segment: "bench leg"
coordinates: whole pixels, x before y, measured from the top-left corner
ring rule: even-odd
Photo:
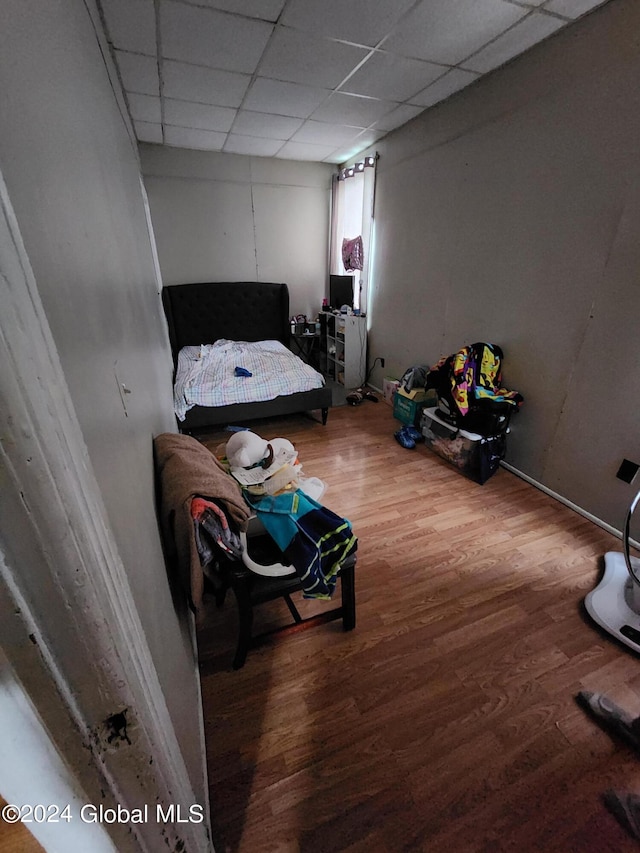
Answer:
[[[344,568],[340,571],[341,583],[342,607],[343,615],[343,630],[347,631],[354,630],[356,623],[355,575],[355,562],[351,565]]]
[[[322,419],[322,425],[326,425],[327,422],[329,409],[324,407],[321,411]]]
[[[284,598],[288,608],[296,624],[300,624],[302,621],[300,614],[289,594],[284,594]]]
[[[232,586],[236,598],[238,610],[238,638],[236,650],[232,666],[235,671],[243,667],[251,644],[252,636],[253,610],[248,585],[246,579],[240,578],[235,578],[232,582]]]

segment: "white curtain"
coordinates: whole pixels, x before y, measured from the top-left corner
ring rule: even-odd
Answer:
[[[375,193],[376,155],[341,171],[333,180],[330,261],[330,273],[339,275],[354,274],[354,308],[359,308],[364,314],[367,308],[373,228],[374,200]],[[343,240],[351,241],[358,237],[362,238],[363,254],[363,270],[345,269],[342,256]]]

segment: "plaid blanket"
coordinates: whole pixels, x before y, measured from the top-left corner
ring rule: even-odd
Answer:
[[[241,342],[219,340],[212,345],[188,346],[180,350],[174,387],[174,409],[179,420],[184,420],[187,411],[195,405],[210,407],[269,400],[282,396],[323,387],[324,383],[323,375],[306,364],[278,341]]]

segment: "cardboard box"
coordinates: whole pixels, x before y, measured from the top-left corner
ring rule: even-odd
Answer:
[[[399,391],[410,399],[418,402],[422,402],[427,406],[437,406],[437,392],[433,389],[427,390],[423,388],[417,388],[408,392],[402,388],[398,388]]]
[[[412,400],[399,389],[394,395],[393,412],[393,417],[404,423],[418,426],[424,405],[421,401]]]
[[[393,405],[395,392],[397,391],[400,385],[400,381],[386,376],[383,380],[383,395],[384,399],[389,405]]]

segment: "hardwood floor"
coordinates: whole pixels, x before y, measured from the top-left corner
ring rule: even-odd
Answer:
[[[20,822],[14,823],[7,823],[0,816],[0,853],[45,853],[44,848],[38,843],[25,824]],[[0,809],[8,804],[0,795]]]
[[[232,596],[220,611],[211,598],[199,637],[214,841],[217,853],[364,853],[508,851],[588,851],[624,853],[638,848],[600,802],[602,792],[611,787],[640,792],[640,757],[599,728],[574,702],[580,688],[606,692],[630,710],[640,712],[640,670],[638,658],[598,630],[582,612],[582,598],[598,579],[602,553],[620,548],[620,541],[502,468],[484,487],[472,483],[421,445],[409,452],[392,439],[398,425],[386,403],[332,409],[326,428],[302,416],[253,425],[263,437],[286,436],[296,445],[306,476],[320,476],[329,486],[322,503],[350,519],[360,540],[356,573],[357,627],[345,634],[338,621],[252,650],[242,671],[229,669],[235,638],[235,611]],[[263,615],[267,625],[287,612],[284,604]],[[219,433],[206,438],[212,446],[229,436]],[[305,613],[322,605],[303,601]],[[516,421],[510,441],[519,441]]]

